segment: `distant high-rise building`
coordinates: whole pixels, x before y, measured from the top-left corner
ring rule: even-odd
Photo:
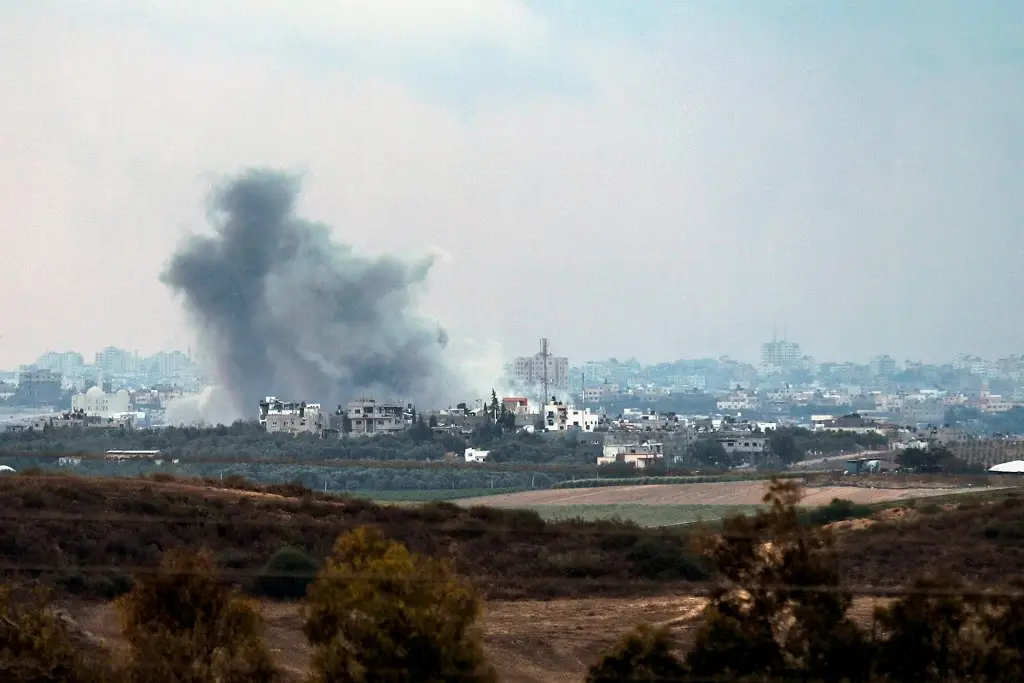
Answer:
[[[884,378],[893,377],[896,373],[896,361],[888,355],[883,355],[873,357],[869,363],[870,373],[873,377]]]
[[[169,352],[160,352],[146,359],[142,362],[140,370],[157,375],[162,378],[175,376],[183,370],[192,367],[192,362],[188,355],[180,351],[171,351]]]
[[[801,368],[803,364],[803,356],[799,344],[794,342],[773,340],[774,341],[764,343],[761,348],[761,370],[767,374],[792,371]]]
[[[79,374],[84,366],[84,358],[82,354],[73,351],[61,352],[48,351],[37,359],[36,364],[39,367],[66,375],[72,375]]]
[[[59,399],[62,387],[62,377],[61,373],[42,368],[33,368],[20,371],[18,379],[18,387],[16,393],[17,400],[19,404],[38,406],[55,404]]]
[[[138,360],[137,355],[127,350],[110,346],[95,354],[95,363],[98,369],[107,374],[123,374],[137,372],[138,368]]]
[[[547,392],[556,391],[567,391],[569,384],[569,362],[567,357],[554,356],[548,350],[545,342],[543,350],[532,356],[515,358],[513,364],[513,374],[516,381],[523,385],[533,388],[543,387],[546,379]]]

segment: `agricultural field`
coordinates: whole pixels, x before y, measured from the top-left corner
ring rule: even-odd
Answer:
[[[582,519],[620,519],[648,527],[666,526],[719,519],[732,513],[752,512],[761,504],[767,481],[736,481],[708,483],[603,487],[588,489],[558,489],[521,492],[456,500],[459,505],[532,509],[547,520]],[[806,488],[803,506],[825,506],[837,497],[854,503],[871,505],[985,490],[981,488],[930,487],[926,488],[879,488],[829,485]]]
[[[761,506],[753,505],[661,504],[628,503],[563,505],[536,505],[531,507],[546,521],[557,521],[579,519],[587,521],[606,520],[610,519],[633,522],[643,527],[663,527],[705,521],[718,520],[733,514],[753,514]]]
[[[370,491],[351,491],[346,494],[350,496],[367,499],[381,503],[403,503],[444,501],[507,494],[520,492],[524,489],[514,488],[503,489],[485,488],[476,489],[449,489]]]

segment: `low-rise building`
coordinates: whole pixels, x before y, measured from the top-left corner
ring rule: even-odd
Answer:
[[[279,400],[275,397],[267,397],[259,403],[258,421],[268,433],[274,433],[281,432],[294,434],[305,433],[320,434],[324,428],[324,416],[320,404]]]
[[[594,432],[600,424],[600,415],[591,412],[587,409],[579,410],[561,402],[555,402],[544,405],[544,422],[546,431],[563,431],[577,429],[584,432]]]
[[[485,462],[490,450],[485,450],[475,449],[470,447],[465,449],[464,456],[465,462],[470,463],[481,463]]]
[[[713,433],[712,438],[720,444],[727,454],[740,454],[750,457],[754,461],[764,458],[770,453],[770,440],[767,435],[744,431],[730,431]]]
[[[631,464],[638,469],[643,469],[664,460],[663,444],[657,443],[644,442],[635,444],[605,444],[602,454],[597,460],[598,465],[607,465],[615,463]]]
[[[525,415],[529,414],[529,403],[527,398],[523,397],[506,397],[502,399],[502,405],[506,411],[515,415]]]
[[[93,386],[84,393],[80,393],[72,396],[72,410],[81,412],[87,415],[105,418],[114,418],[131,412],[132,406],[131,394],[128,390],[122,389],[112,393],[108,393],[98,386]]]

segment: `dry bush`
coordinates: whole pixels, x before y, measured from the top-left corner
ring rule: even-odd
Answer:
[[[180,551],[170,551],[165,554],[158,571],[136,577],[133,589],[117,601],[124,635],[132,650],[125,671],[127,683],[272,683],[278,676],[261,636],[261,618],[253,606],[220,580],[215,563],[207,552],[192,554]]]
[[[628,634],[600,658],[598,662],[589,669],[586,683],[616,683],[670,681],[684,680],[687,671],[673,652],[674,645],[671,637],[667,630],[653,628],[649,626],[641,626]]]

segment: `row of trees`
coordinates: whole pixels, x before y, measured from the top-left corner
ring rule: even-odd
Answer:
[[[461,454],[469,445],[491,449],[493,461],[569,465],[595,464],[600,449],[571,439],[513,432],[505,424],[499,409],[497,421],[481,427],[468,438],[456,435],[434,433],[429,424],[418,417],[411,428],[400,433],[348,439],[322,439],[312,435],[293,435],[282,433],[267,433],[254,423],[239,422],[232,425],[207,428],[184,428],[172,427],[156,430],[111,430],[66,428],[0,433],[0,452],[29,452],[55,454],[100,453],[113,449],[134,450],[159,450],[169,458],[209,458],[325,460],[346,460],[431,461],[442,460],[446,453],[455,452]]]

